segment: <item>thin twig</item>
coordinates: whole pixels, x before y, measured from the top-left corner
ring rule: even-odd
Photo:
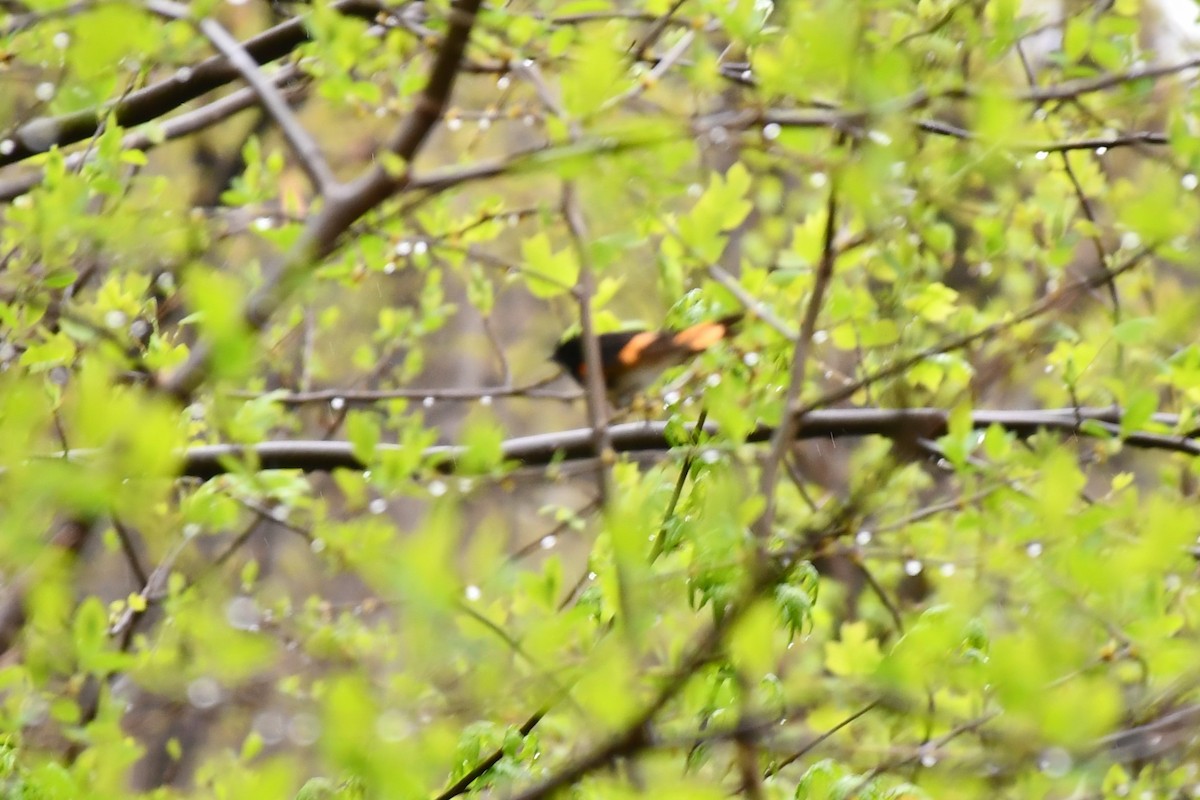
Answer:
[[[521,560],[532,553],[547,549],[547,541],[555,539],[571,528],[576,519],[597,509],[599,505],[598,501],[593,500],[586,503],[578,510],[571,511],[569,515],[548,531],[540,535],[525,545],[518,548],[510,553],[506,559],[510,563]]]
[[[132,539],[132,533],[114,516],[111,520],[126,561],[139,586],[145,586],[148,580],[148,574],[142,564]]]
[[[1033,88],[1017,96],[1018,100],[1039,102],[1073,99],[1083,95],[1097,92],[1139,81],[1166,77],[1200,67],[1200,58],[1193,58],[1176,64],[1153,67],[1144,67],[1120,73],[1113,73],[1089,79],[1082,79],[1052,86]]]
[[[460,778],[436,796],[433,800],[449,800],[467,792],[475,782],[495,766],[505,756],[506,748],[502,745],[480,761],[470,770]],[[536,712],[527,719],[517,730],[522,738],[529,736],[547,712],[543,709]]]
[[[811,752],[838,732],[868,713],[880,704],[880,700],[876,699],[869,703],[809,742],[794,753],[777,763],[767,770],[765,777],[772,777],[788,766]]]
[[[1096,254],[1098,268],[1105,271],[1109,262],[1109,256],[1100,238],[1098,221],[1091,204],[1070,163],[1070,155],[1068,151],[1060,151],[1059,155],[1065,172],[1072,186],[1081,210],[1085,217],[1089,221],[1091,229],[1086,236],[1092,244]],[[1016,46],[1016,51],[1020,59],[1027,81],[1032,87],[1036,87],[1036,74],[1026,55],[1025,51],[1019,41]],[[1120,300],[1115,281],[1109,281],[1108,288],[1113,305],[1114,322],[1119,324],[1121,316]],[[1037,101],[1034,113],[1044,105],[1044,101]],[[1079,104],[1079,99],[1075,96],[1074,101]]]
[[[957,726],[947,733],[923,745],[913,753],[889,760],[874,767],[861,777],[858,783],[851,788],[847,796],[857,796],[878,776],[893,769],[918,760],[925,754],[933,752],[958,737],[977,730],[998,716],[999,712],[991,712]]]
[[[650,50],[671,24],[674,16],[687,0],[675,0],[665,13],[653,20],[653,23],[639,42],[629,49],[635,61],[640,61],[646,57],[646,52]]]
[[[889,377],[901,374],[917,364],[933,356],[963,349],[978,341],[990,338],[1015,326],[1036,318],[1062,303],[1074,294],[1094,289],[1114,280],[1140,263],[1152,253],[1153,248],[1145,247],[1130,255],[1121,265],[1103,273],[1091,276],[1051,293],[1025,311],[972,332],[929,347],[831,391],[811,402],[798,411],[803,415],[814,409],[821,408],[844,401],[863,389]]]
[[[994,486],[979,491],[973,494],[942,503],[926,506],[896,521],[872,527],[872,531],[876,534],[902,529],[917,522],[924,520],[942,513],[962,510],[967,506],[980,500],[985,499],[1000,489],[1008,487],[1009,483],[999,483]]]
[[[749,314],[761,320],[790,342],[794,343],[798,342],[798,335],[765,304],[755,298],[743,288],[738,280],[719,265],[714,263],[707,266],[709,276],[732,294],[745,307]],[[668,228],[685,247],[689,246],[684,242],[674,227],[664,221]]]
[[[1010,142],[984,140],[974,132],[948,122],[930,119],[917,121],[917,128],[926,132],[964,140],[979,141],[994,147],[1031,152],[1064,152],[1076,150],[1101,150],[1142,145],[1166,145],[1170,142],[1168,133],[1149,131],[1128,133],[1107,137],[1096,137],[1074,140],[1064,140],[1037,142],[1030,141]]]
[[[244,391],[231,391],[228,396],[245,399],[269,398],[274,402],[289,406],[296,406],[318,403],[342,406],[371,404],[400,399],[412,399],[435,402],[476,402],[489,398],[524,397],[572,402],[584,396],[578,391],[552,391],[541,388],[559,380],[560,376],[555,374],[534,382],[517,386],[502,385],[491,387],[467,388],[450,388],[442,387],[366,390],[344,389],[334,388],[295,392],[277,391],[264,392]]]
[[[752,583],[734,604],[692,644],[652,698],[622,730],[590,749],[573,761],[552,772],[539,783],[513,796],[512,800],[540,800],[555,796],[562,790],[574,785],[589,774],[610,764],[614,759],[635,753],[651,745],[650,725],[660,712],[686,685],[694,673],[711,658],[726,634],[772,583],[774,578],[769,572],[760,570]]]
[[[801,327],[799,340],[795,346],[790,371],[790,378],[783,405],[783,417],[771,440],[770,448],[763,463],[760,484],[760,493],[766,503],[764,510],[754,524],[755,534],[763,544],[770,535],[774,521],[776,505],[776,484],[780,465],[793,441],[800,424],[800,398],[805,382],[809,355],[817,320],[832,276],[836,254],[834,247],[837,209],[837,181],[835,177],[831,185],[825,209],[826,217],[821,261],[818,267],[809,301]]]
[[[595,291],[594,276],[586,251],[586,238],[582,214],[572,182],[566,181],[563,187],[563,213],[579,259],[579,279],[575,294],[580,310],[581,335],[584,347],[585,382],[588,416],[592,431],[594,453],[600,461],[600,467],[597,471],[597,489],[602,507],[607,507],[610,495],[610,471],[608,467],[613,459],[614,453],[608,429],[608,407],[604,383],[604,374],[597,334],[593,318],[592,299]]]
[[[855,559],[855,564],[869,587],[879,600],[891,618],[898,634],[903,635],[905,631],[902,617],[898,609],[888,594],[886,588],[879,581],[872,572],[861,560]]]
[[[704,428],[707,417],[707,409],[702,409],[699,415],[691,436],[691,446],[681,466],[679,474],[649,557],[650,562],[655,561],[662,552],[665,546],[668,526],[675,515],[677,506],[691,469],[694,463],[696,453],[695,449],[698,444]]]

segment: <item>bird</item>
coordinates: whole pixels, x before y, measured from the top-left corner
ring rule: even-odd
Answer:
[[[675,331],[633,330],[605,333],[597,336],[606,394],[615,408],[628,407],[635,397],[649,387],[668,369],[685,363],[693,357],[728,337],[743,315],[736,314],[711,321],[703,322]],[[587,378],[582,335],[574,335],[560,342],[550,358],[558,364],[582,386],[586,388]]]

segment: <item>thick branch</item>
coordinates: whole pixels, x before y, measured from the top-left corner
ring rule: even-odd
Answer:
[[[238,463],[251,458],[260,469],[294,469],[308,472],[368,468],[354,455],[351,443],[331,441],[279,441],[250,445],[203,445],[185,451],[180,475],[204,480],[227,472]],[[906,409],[842,409],[807,412],[796,435],[797,439],[853,438],[875,435],[898,439],[935,438],[946,433],[949,411],[933,408]],[[997,425],[1023,439],[1044,430],[1085,437],[1101,432],[1119,438],[1120,408],[1064,408],[1047,410],[975,411],[971,420],[975,430]],[[528,467],[545,466],[557,458],[568,460],[594,459],[593,432],[589,427],[510,439],[501,446],[504,459]],[[619,453],[666,451],[672,447],[665,422],[637,422],[609,427],[612,448]],[[1181,434],[1134,432],[1121,438],[1127,446],[1200,456],[1200,430]],[[425,460],[450,473],[465,451],[461,447],[439,446],[425,450]],[[776,432],[773,427],[761,426],[747,437],[748,443],[767,443]],[[1153,423],[1168,428],[1179,424],[1176,415],[1158,414]],[[704,431],[718,436],[716,424],[707,424]],[[398,449],[395,445],[379,445],[380,452]],[[86,459],[87,452],[78,451],[73,456]]]
[[[172,77],[130,94],[117,103],[97,109],[89,109],[53,118],[35,119],[17,129],[10,137],[13,146],[10,152],[0,152],[0,166],[16,163],[57,146],[61,147],[91,138],[108,113],[114,113],[118,125],[127,128],[156,119],[213,90],[237,80],[240,73],[224,56],[215,56],[192,67],[181,69]],[[281,58],[310,38],[303,18],[296,18],[274,27],[246,41],[243,47],[256,64],[265,64]],[[374,0],[340,0],[331,6],[343,14],[371,19],[384,7]]]
[[[132,131],[122,139],[121,150],[139,150],[146,151],[160,144],[185,137],[213,126],[244,110],[254,106],[258,103],[258,95],[252,87],[246,87],[224,96],[210,103],[163,121],[154,136],[144,130]],[[40,185],[45,173],[37,172],[0,183],[0,202],[10,201]],[[269,77],[275,85],[285,89],[298,85],[303,76],[297,67],[288,66]],[[66,158],[67,170],[76,170],[90,158],[88,152],[76,152]]]

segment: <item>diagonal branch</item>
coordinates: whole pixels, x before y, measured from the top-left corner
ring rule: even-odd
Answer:
[[[276,310],[306,278],[313,265],[333,250],[342,236],[357,220],[390,197],[394,192],[407,186],[408,172],[397,177],[383,164],[373,167],[351,184],[332,187],[320,212],[311,218],[291,249],[268,265],[263,285],[248,298],[242,310],[242,318],[251,330],[261,330]],[[482,0],[454,0],[449,11],[449,26],[423,91],[416,97],[414,109],[392,138],[387,149],[410,165],[447,105]],[[178,400],[186,403],[207,378],[212,352],[211,342],[200,342],[193,349],[187,361],[161,384],[161,388]]]
[[[436,796],[433,800],[447,800],[464,794],[470,790],[473,784],[495,766],[505,756],[505,748],[501,745],[460,778]],[[532,715],[517,729],[521,737],[528,737],[533,730],[545,715],[545,710],[539,710]]]
[[[1193,58],[1176,64],[1148,67],[1142,67],[1125,72],[1104,74],[1094,78],[1082,79],[1044,87],[1034,87],[1019,95],[1017,99],[1040,103],[1078,98],[1083,95],[1102,91],[1122,85],[1179,74],[1200,67],[1200,58]]]
[[[56,147],[62,147],[90,138],[107,114],[114,114],[118,125],[128,128],[154,120],[199,97],[237,79],[240,74],[224,56],[214,56],[195,65],[180,70],[173,76],[130,94],[120,102],[51,118],[35,119],[13,131],[6,140],[12,145],[0,151],[0,166],[16,163]],[[276,26],[248,40],[241,46],[257,64],[265,64],[283,57],[309,38],[305,18],[299,17]],[[377,0],[339,0],[330,6],[343,14],[372,20],[383,7]]]
[[[257,104],[260,97],[252,87],[245,87],[197,108],[163,121],[153,137],[148,131],[140,130],[129,133],[122,139],[121,150],[148,150],[159,144],[181,138],[213,126],[236,114]],[[30,191],[41,183],[45,173],[35,172],[0,183],[0,202],[6,202]],[[288,66],[269,76],[275,85],[284,89],[296,86],[302,78],[301,72],[294,66]],[[66,157],[67,170],[76,170],[87,161],[87,154],[78,151]]]
[[[482,0],[457,0],[449,6],[449,27],[423,92],[417,96],[414,109],[394,135],[388,145],[388,149],[394,154],[411,163],[427,139],[430,132],[440,119],[448,101],[461,65],[470,33]]]
[[[254,61],[237,40],[226,31],[216,20],[205,18],[197,23],[199,29],[219,51],[225,55],[259,97],[263,105],[276,123],[317,193],[323,196],[335,187],[336,179],[316,142],[305,128],[301,125],[288,104],[269,79],[264,76]]]
[[[760,570],[741,596],[725,610],[718,620],[697,637],[653,697],[637,715],[620,730],[533,786],[512,796],[511,800],[540,800],[557,796],[563,790],[573,786],[588,775],[624,756],[634,755],[652,744],[651,726],[660,711],[680,693],[699,668],[712,658],[733,626],[770,586],[777,577],[773,570]]]
[[[976,330],[926,348],[824,394],[800,410],[800,414],[847,400],[861,390],[882,380],[901,374],[926,359],[935,355],[964,349],[975,343],[992,337],[1015,326],[1037,318],[1053,308],[1068,302],[1071,297],[1107,285],[1123,274],[1133,269],[1154,252],[1152,247],[1143,247],[1109,270],[1096,274],[1052,292],[1024,311]]]
[[[230,396],[242,399],[253,399],[268,397],[274,402],[287,406],[298,406],[317,403],[329,404],[338,410],[347,405],[364,405],[399,399],[414,399],[428,402],[477,402],[489,399],[512,397],[552,400],[560,402],[572,402],[581,398],[581,393],[576,390],[556,391],[542,388],[553,382],[557,382],[562,376],[555,374],[547,378],[517,386],[508,385],[474,388],[446,388],[438,387],[371,390],[345,389],[321,389],[293,392],[277,391],[265,392],[239,391],[229,392]]]
[[[187,22],[197,28],[228,61],[254,91],[269,115],[274,119],[317,194],[324,196],[336,186],[336,180],[316,142],[293,114],[290,107],[272,81],[259,70],[259,66],[242,45],[218,22],[211,18],[195,20],[191,17],[188,8],[172,0],[149,0],[146,7],[165,18]]]

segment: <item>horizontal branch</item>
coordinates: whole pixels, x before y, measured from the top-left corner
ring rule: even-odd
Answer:
[[[706,133],[717,127],[739,130],[775,125],[785,128],[827,128],[858,136],[863,136],[871,122],[886,113],[894,113],[897,109],[861,110],[800,110],[763,108],[737,112],[721,112],[699,120],[693,127],[697,133]],[[911,122],[917,129],[923,132],[1008,150],[1034,152],[1062,152],[1076,150],[1112,149],[1142,145],[1160,146],[1169,144],[1169,134],[1157,131],[1140,131],[1076,139],[1054,140],[1017,140],[1009,141],[981,136],[974,131],[945,121],[929,118],[914,118]]]
[[[171,77],[134,92],[112,105],[80,111],[58,117],[34,119],[18,128],[10,137],[11,147],[0,150],[0,166],[16,163],[51,149],[79,142],[92,137],[106,115],[113,113],[119,126],[127,128],[154,120],[213,90],[237,80],[241,73],[223,56],[214,56],[191,67],[181,68]],[[283,57],[310,38],[306,19],[298,16],[245,41],[243,48],[258,65],[266,64]],[[339,0],[331,6],[342,14],[372,19],[384,8],[377,0]]]
[[[1168,134],[1155,131],[1139,131],[1108,136],[1061,140],[1002,142],[981,137],[972,131],[950,123],[932,119],[917,120],[916,126],[924,132],[967,141],[975,141],[994,146],[1017,150],[1033,152],[1064,152],[1078,150],[1099,150],[1144,145],[1162,146],[1170,143]]]
[[[344,389],[323,389],[297,392],[277,391],[266,392],[234,391],[228,394],[239,399],[253,399],[266,398],[286,406],[297,406],[313,404],[328,404],[338,407],[349,405],[365,405],[403,399],[431,402],[475,402],[498,398],[517,397],[570,402],[581,398],[582,394],[578,390],[557,391],[542,388],[559,379],[560,375],[556,374],[549,378],[519,386],[504,386],[469,388],[451,388],[441,387],[370,390]]]
[[[1094,78],[1080,79],[1060,84],[1033,88],[1021,95],[1019,99],[1039,103],[1075,99],[1084,95],[1144,81],[1152,81],[1162,77],[1168,77],[1200,68],[1200,58],[1192,58],[1175,64],[1136,68],[1127,72],[1103,74]]]
[[[365,470],[368,466],[355,456],[350,442],[326,441],[278,441],[249,445],[216,444],[193,447],[184,452],[180,475],[206,480],[229,471],[238,463],[251,460],[262,470],[291,469],[318,473],[339,468]],[[1200,455],[1200,431],[1177,435],[1140,431],[1120,436],[1121,409],[1111,408],[1067,408],[1046,410],[975,411],[971,421],[975,430],[997,425],[1023,439],[1043,430],[1088,437],[1103,432],[1133,447]],[[939,408],[907,409],[844,409],[812,411],[804,415],[796,439],[838,439],[877,435],[895,439],[935,438],[946,433],[949,413]],[[502,446],[503,459],[527,467],[544,466],[556,460],[580,460],[594,457],[591,428],[583,428],[509,439]],[[666,422],[641,422],[616,425],[609,428],[613,450],[622,453],[670,450]],[[458,459],[466,453],[463,447],[442,445],[425,449],[424,458],[442,472],[452,472]],[[761,425],[746,438],[749,443],[768,442],[775,428]],[[1179,423],[1176,415],[1158,414],[1152,420],[1158,425],[1169,428]],[[400,451],[400,446],[378,445],[378,452]],[[715,424],[707,424],[705,432],[720,434]],[[71,454],[86,458],[85,451]]]

